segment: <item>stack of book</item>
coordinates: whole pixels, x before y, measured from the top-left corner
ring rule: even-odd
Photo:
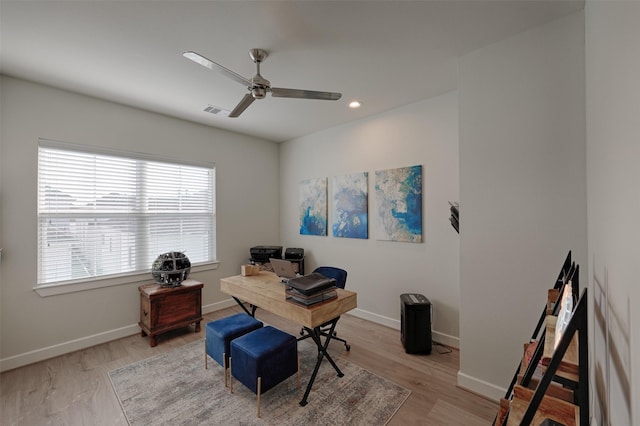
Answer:
[[[306,306],[308,306],[332,299],[337,297],[336,284],[336,279],[328,278],[318,273],[313,273],[300,277],[289,279],[286,291],[286,297],[288,301]]]

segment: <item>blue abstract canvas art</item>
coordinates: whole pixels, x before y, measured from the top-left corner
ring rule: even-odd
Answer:
[[[301,181],[299,187],[299,198],[300,204],[299,208],[300,222],[300,235],[310,235],[327,236],[327,178],[318,178],[316,179],[309,179]]]
[[[417,243],[422,242],[422,165],[378,171],[375,172],[375,198],[376,202],[375,223],[376,239],[383,240],[409,242]]]
[[[333,190],[332,205],[332,229],[334,237],[338,237],[368,239],[368,172],[358,173],[333,177],[332,186]]]

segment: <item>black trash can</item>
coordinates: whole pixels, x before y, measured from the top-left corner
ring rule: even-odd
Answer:
[[[400,296],[401,302],[401,339],[406,353],[421,353],[430,354],[432,349],[431,320],[431,303],[424,295],[418,294],[403,294]]]

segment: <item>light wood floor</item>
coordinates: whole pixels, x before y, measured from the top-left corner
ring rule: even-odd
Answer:
[[[111,386],[107,373],[114,369],[177,347],[204,337],[204,325],[200,333],[194,333],[192,327],[160,336],[158,346],[151,348],[146,337],[135,335],[6,372],[0,375],[1,402],[0,409],[0,422],[3,426],[14,425],[127,425],[126,420]],[[457,350],[445,353],[446,348],[435,345],[431,355],[407,355],[400,341],[399,331],[348,315],[343,315],[337,327],[339,336],[348,339],[352,349],[347,352],[341,342],[333,341],[330,346],[341,349],[337,362],[343,358],[411,390],[411,395],[390,421],[389,425],[487,425],[492,423],[498,404],[456,387],[456,376],[459,366],[459,354]],[[260,319],[295,335],[299,332],[300,326],[261,310],[255,315]],[[203,323],[241,311],[235,307],[205,315]],[[313,390],[309,400],[312,403]]]

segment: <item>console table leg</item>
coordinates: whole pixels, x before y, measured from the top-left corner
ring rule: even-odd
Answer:
[[[201,330],[200,321],[197,321],[195,324],[195,332],[200,332]]]
[[[150,346],[153,347],[157,346],[157,336],[153,335],[155,336],[150,336]]]

